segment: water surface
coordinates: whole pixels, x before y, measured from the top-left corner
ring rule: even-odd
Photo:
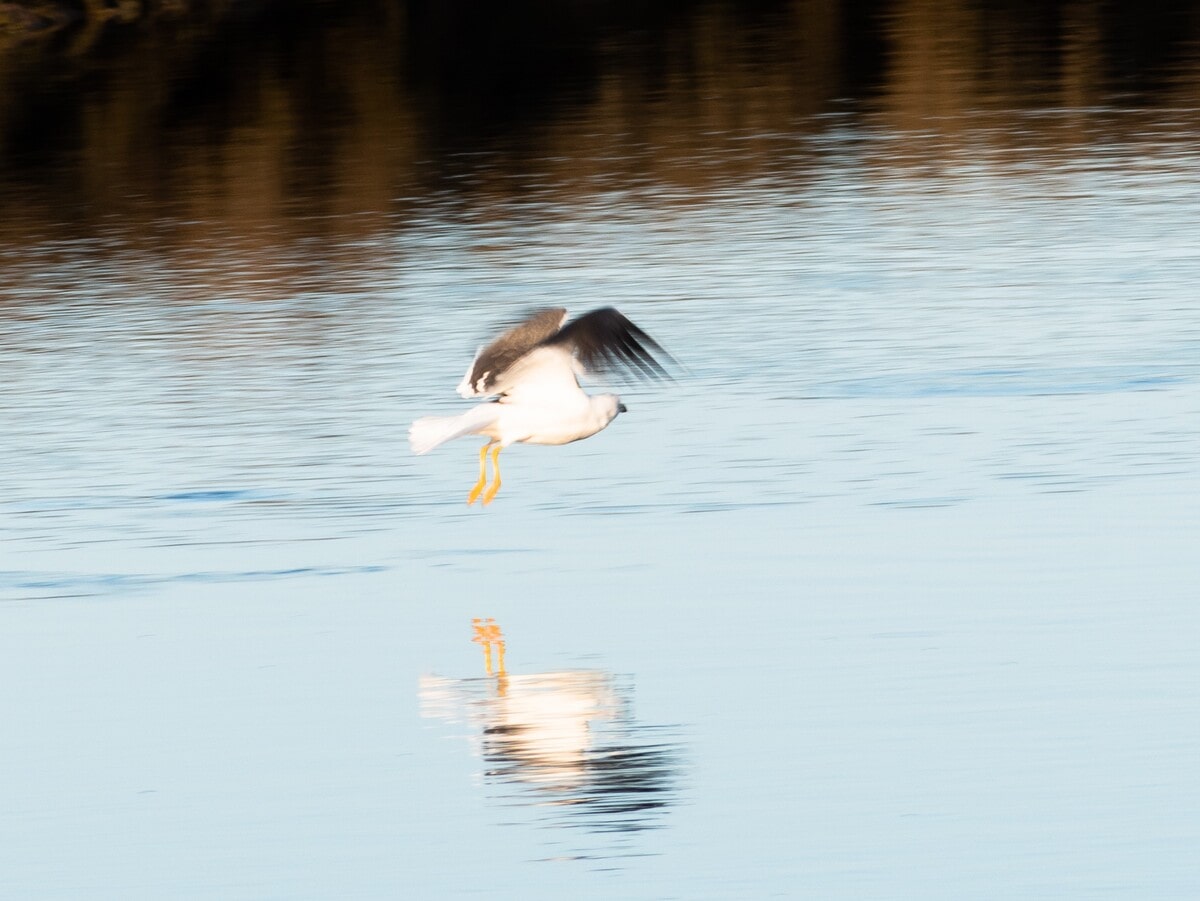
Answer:
[[[411,48],[423,20],[346,17],[283,40],[229,44],[233,80],[196,88],[205,55],[158,60],[160,80],[140,75],[135,54],[98,59],[104,80],[44,87],[30,114],[7,108],[0,332],[0,662],[0,895],[25,898],[616,897],[1192,898],[1200,887],[1195,548],[1200,544],[1200,276],[1196,66],[1185,15],[1129,21],[1072,7],[1056,24],[986,16],[974,4],[892,4],[868,17],[806,3],[689,7],[658,22],[559,23],[572,55],[535,54],[527,72],[505,58],[490,96],[474,67],[438,65]],[[683,364],[672,386],[617,385],[630,412],[586,443],[505,451],[503,491],[487,510],[466,507],[478,447],[462,441],[417,459],[404,442],[413,417],[463,409],[452,389],[492,324],[543,304],[617,305]],[[289,65],[300,52],[331,67],[319,85]]]

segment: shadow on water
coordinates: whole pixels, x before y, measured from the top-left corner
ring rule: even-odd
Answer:
[[[602,670],[578,669],[519,674],[507,671],[505,637],[492,619],[473,621],[474,641],[483,647],[486,677],[458,679],[429,675],[421,678],[419,691],[423,716],[471,724],[491,801],[502,807],[530,810],[534,825],[619,836],[662,827],[672,807],[678,802],[682,749],[678,726],[654,726],[638,722],[632,711],[633,680]],[[585,841],[570,857],[599,858],[637,854],[626,843],[597,849]]]

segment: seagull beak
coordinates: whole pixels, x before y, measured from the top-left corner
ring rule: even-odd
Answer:
[[[627,412],[627,406],[623,403],[618,403],[617,409],[619,413],[623,413]]]

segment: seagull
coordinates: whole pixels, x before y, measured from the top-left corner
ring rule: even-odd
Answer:
[[[673,363],[670,357],[656,342],[613,307],[590,311],[567,324],[567,311],[562,308],[538,309],[479,349],[458,388],[461,397],[494,398],[457,416],[419,418],[410,427],[409,440],[415,454],[424,454],[450,440],[475,433],[489,439],[479,452],[480,477],[467,497],[468,506],[481,498],[483,506],[491,502],[501,486],[498,457],[501,450],[513,443],[560,445],[587,438],[606,428],[626,407],[615,394],[587,395],[578,379],[589,372],[624,372],[641,379],[662,380],[671,378],[652,352]],[[494,479],[489,486],[485,466],[490,449]]]

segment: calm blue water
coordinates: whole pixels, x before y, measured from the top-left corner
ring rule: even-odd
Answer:
[[[460,161],[464,192],[417,191],[365,225],[354,211],[324,217],[319,238],[274,225],[227,231],[208,219],[153,219],[162,241],[116,220],[81,237],[42,237],[1,247],[0,427],[0,896],[62,898],[1192,898],[1200,888],[1198,579],[1200,448],[1200,162],[1184,110],[1132,113],[1095,110],[981,114],[913,130],[859,113],[803,119],[792,132],[722,131],[684,153],[691,167],[640,169],[638,153],[584,161],[558,151],[511,164],[486,153]],[[618,386],[630,412],[596,438],[563,448],[513,448],[503,454],[504,488],[489,509],[467,508],[478,444],[464,440],[417,459],[404,442],[412,418],[462,409],[453,389],[490,325],[536,304],[617,305],[684,365],[672,386]]]

